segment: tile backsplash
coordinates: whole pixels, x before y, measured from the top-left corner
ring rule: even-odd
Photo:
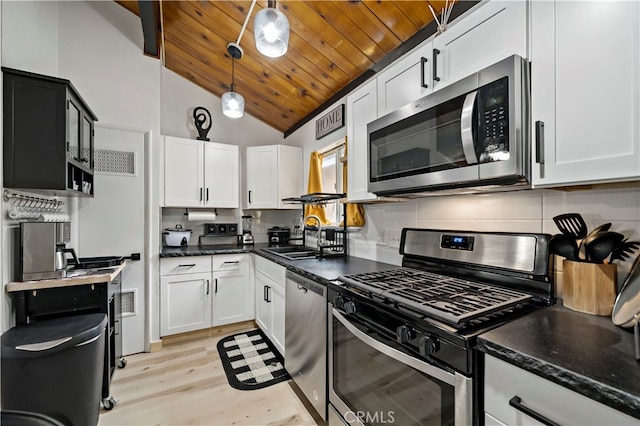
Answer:
[[[350,235],[350,255],[398,265],[402,258],[398,251],[401,228],[410,227],[482,231],[547,233],[552,235],[560,232],[553,221],[554,216],[564,213],[577,212],[583,216],[589,230],[605,222],[612,222],[611,230],[619,232],[632,240],[640,240],[640,183],[613,185],[603,185],[590,189],[569,189],[563,190],[541,189],[485,194],[449,195],[416,199],[398,203],[374,204],[365,205],[366,226]],[[556,292],[558,297],[562,297],[562,258],[556,260]],[[632,261],[618,263],[618,283],[625,277]]]

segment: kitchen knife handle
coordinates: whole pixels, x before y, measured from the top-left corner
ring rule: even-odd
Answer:
[[[441,53],[439,49],[435,49],[434,47],[433,52],[433,80],[436,81],[440,81],[440,77],[438,77],[437,72],[437,58],[440,53]]]
[[[544,121],[536,121],[535,125],[536,127],[536,163],[544,165]]]
[[[216,279],[218,278],[214,279],[214,294],[217,294],[218,290],[218,279]]]
[[[208,203],[209,199],[209,188],[206,188],[206,200]]]
[[[559,426],[559,424],[550,420],[544,416],[522,404],[521,397],[515,396],[509,400],[509,405],[522,412],[532,418],[545,425],[550,426]]]
[[[200,201],[203,201],[203,189],[201,186],[200,191]]]
[[[421,57],[421,87],[426,88],[428,88],[428,85],[426,81],[425,80],[425,65],[428,61],[429,60],[425,57]]]
[[[206,294],[209,295],[210,289],[209,291],[210,281],[208,280],[206,280]]]
[[[248,192],[248,202],[251,203],[252,203],[251,194],[252,196],[252,192],[250,189]]]

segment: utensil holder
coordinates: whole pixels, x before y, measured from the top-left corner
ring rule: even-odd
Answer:
[[[602,316],[611,316],[616,294],[616,286],[617,264],[601,264],[571,261],[564,259],[563,264],[563,305],[575,311]]]

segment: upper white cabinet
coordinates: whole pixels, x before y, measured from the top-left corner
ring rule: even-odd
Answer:
[[[486,425],[503,425],[514,426],[552,424],[549,422],[564,425],[638,425],[638,420],[578,393],[489,355],[485,355],[484,405]],[[538,419],[524,413],[527,409],[531,410]],[[542,422],[540,417],[546,418],[547,422]]]
[[[281,201],[283,198],[300,197],[303,193],[302,148],[283,145],[271,145],[267,146],[247,147],[247,187],[246,208],[253,209],[300,209],[299,205],[286,204]]]
[[[640,175],[640,1],[532,1],[531,13],[532,31],[532,139],[539,147],[537,153],[534,145],[532,173],[534,186],[591,183],[637,179]]]
[[[401,107],[514,54],[529,58],[528,45],[528,26],[527,1],[491,1],[473,9],[453,23],[444,33],[425,42],[379,73],[377,77],[378,115],[383,116]]]
[[[164,205],[168,207],[206,207],[237,208],[239,204],[239,162],[238,147],[234,145],[164,136],[164,178],[165,200]]]
[[[349,95],[346,100],[347,116],[347,153],[348,157],[347,168],[347,197],[349,202],[376,200],[376,195],[367,191],[368,177],[368,147],[367,124],[377,118],[376,97],[376,80],[374,79],[363,85]]]

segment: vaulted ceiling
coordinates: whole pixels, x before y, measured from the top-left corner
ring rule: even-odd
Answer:
[[[245,112],[287,135],[384,65],[435,32],[435,25],[429,4],[438,14],[446,4],[440,0],[376,1],[344,0],[323,1],[279,0],[276,7],[287,16],[291,29],[288,52],[280,58],[268,58],[256,50],[253,32],[253,19],[257,11],[267,6],[267,0],[258,0],[240,43],[244,53],[243,57],[235,62],[235,77],[236,91],[245,97]],[[230,89],[232,62],[226,47],[228,43],[236,41],[251,4],[251,0],[201,0],[197,1],[116,1],[121,5],[141,17],[145,36],[145,49],[147,54],[161,56],[166,67],[219,97]],[[455,4],[453,16],[457,16],[476,2],[462,2]]]

